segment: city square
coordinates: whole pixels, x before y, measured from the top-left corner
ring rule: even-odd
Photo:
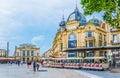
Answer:
[[[100,1],[94,0],[43,0],[45,1],[39,0],[21,0],[17,1],[13,0],[0,0],[0,57],[0,77],[3,78],[120,78],[120,0],[98,0]]]
[[[26,65],[26,64],[18,66],[19,65],[13,64],[0,64],[0,77],[5,78],[74,78],[72,77],[77,78],[119,78],[120,72],[120,71],[115,73],[113,73],[109,71],[100,71],[82,70],[78,69],[80,70],[76,69],[78,70],[74,69],[68,69],[54,68],[50,68],[40,67],[39,71],[38,71],[34,73],[33,70],[32,66],[28,69]]]

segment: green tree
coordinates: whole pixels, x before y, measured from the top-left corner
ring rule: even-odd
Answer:
[[[119,28],[120,30],[120,0],[81,0],[81,4],[82,4],[84,10],[84,14],[86,15],[90,15],[94,13],[95,12],[99,12],[97,13],[101,12],[104,12],[103,18],[106,22],[107,23],[111,25],[113,27]]]

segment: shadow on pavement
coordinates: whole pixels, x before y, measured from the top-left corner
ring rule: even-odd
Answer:
[[[38,70],[38,72],[47,72],[47,70]]]

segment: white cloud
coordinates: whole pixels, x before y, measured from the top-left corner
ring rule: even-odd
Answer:
[[[32,38],[31,42],[35,44],[37,42],[43,41],[45,38],[43,35],[38,35],[40,36],[36,36]]]
[[[4,9],[0,9],[0,14],[3,15],[7,15],[11,14],[11,11]]]

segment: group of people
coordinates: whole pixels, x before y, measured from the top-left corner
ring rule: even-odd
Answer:
[[[34,61],[33,64],[33,68],[34,72],[39,71],[40,64],[39,63],[39,62]]]
[[[27,68],[29,68],[32,63],[33,65],[33,70],[34,72],[39,71],[40,63],[39,61],[34,61],[32,62],[27,62]]]

